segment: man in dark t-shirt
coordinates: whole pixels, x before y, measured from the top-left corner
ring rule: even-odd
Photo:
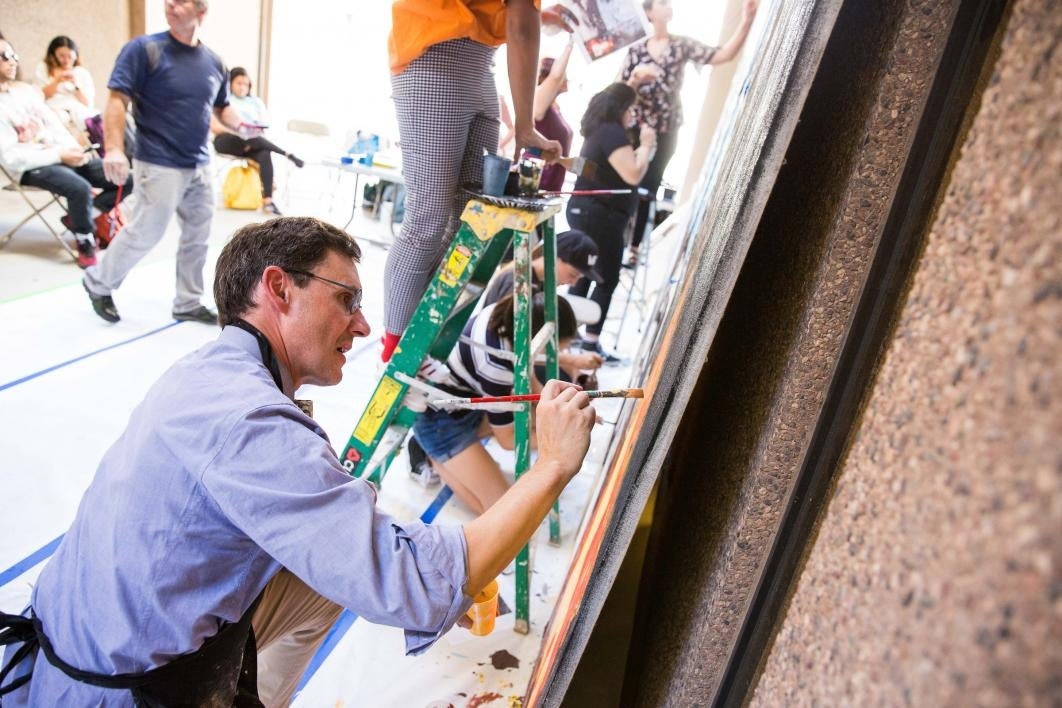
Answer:
[[[229,104],[227,72],[220,58],[199,40],[199,30],[207,12],[208,0],[190,0],[178,3],[165,3],[169,31],[135,38],[122,48],[107,85],[111,92],[104,111],[105,145],[104,171],[110,181],[121,185],[130,171],[124,143],[125,114],[131,101],[137,132],[133,171],[138,197],[128,223],[110,245],[101,263],[86,270],[83,283],[97,315],[111,323],[121,319],[111,296],[132,269],[161,238],[175,213],[180,226],[176,271],[176,295],[171,313],[175,319],[217,324],[217,315],[200,302],[205,288],[203,274],[214,207],[208,136],[212,116],[235,131],[241,118]]]

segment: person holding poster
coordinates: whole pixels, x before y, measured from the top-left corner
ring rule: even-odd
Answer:
[[[671,0],[644,0],[643,6],[654,31],[651,36],[632,45],[628,51],[620,79],[636,89],[638,96],[634,111],[637,122],[654,128],[656,132],[656,153],[640,185],[649,192],[648,200],[640,200],[630,249],[629,266],[637,265],[639,245],[645,230],[650,204],[654,199],[668,163],[675,151],[678,131],[683,119],[680,95],[686,63],[692,63],[699,67],[722,64],[733,60],[742,48],[757,12],[758,0],[745,0],[740,26],[722,47],[713,47],[688,37],[672,35],[667,28],[673,14]]]

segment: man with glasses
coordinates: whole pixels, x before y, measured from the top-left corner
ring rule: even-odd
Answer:
[[[234,131],[242,120],[229,103],[227,72],[220,58],[199,40],[199,31],[207,11],[208,0],[164,0],[169,31],[135,38],[122,48],[108,83],[110,95],[104,110],[105,156],[103,163],[108,179],[121,184],[130,169],[124,149],[124,131],[127,107],[133,102],[137,136],[133,167],[139,197],[126,227],[109,247],[100,265],[87,269],[83,282],[96,314],[110,323],[121,320],[112,295],[135,265],[159,242],[175,213],[180,227],[176,266],[177,280],[172,312],[174,319],[215,324],[218,317],[200,302],[204,289],[203,273],[214,208],[208,141],[212,115]]]
[[[106,180],[101,160],[91,157],[77,142],[50,108],[37,88],[18,81],[19,57],[10,43],[0,38],[0,164],[15,183],[47,190],[66,199],[68,214],[62,217],[63,224],[75,235],[79,266],[86,268],[96,263],[96,244],[91,210],[93,206],[104,212],[108,211],[116,204],[117,186]],[[132,191],[132,181],[128,176],[122,181],[124,197]],[[93,196],[93,188],[103,190]]]
[[[186,705],[258,705],[287,705],[304,670],[343,606],[367,621],[405,628],[406,652],[423,652],[467,611],[472,597],[502,571],[543,520],[554,500],[583,463],[596,413],[584,392],[555,380],[545,385],[537,414],[539,457],[531,469],[490,510],[462,527],[395,519],[377,509],[373,487],[346,474],[325,434],[293,396],[303,384],[337,385],[353,341],[370,333],[360,308],[359,247],[346,233],[313,218],[282,218],[242,227],[220,254],[214,288],[222,329],[217,341],[183,358],[159,379],[133,414],[125,432],[103,458],[69,531],[40,575],[31,601],[38,632],[22,627],[24,638],[41,641],[42,652],[30,655],[7,680],[9,685],[32,666],[32,679],[14,693],[14,705]]]

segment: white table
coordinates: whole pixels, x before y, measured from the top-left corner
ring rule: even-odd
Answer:
[[[345,230],[353,220],[357,207],[359,182],[362,176],[378,178],[381,183],[377,190],[371,214],[373,218],[379,219],[383,196],[383,182],[404,185],[404,181],[400,167],[386,167],[378,165],[366,165],[358,162],[344,163],[338,159],[327,159],[322,161],[324,165],[355,175],[354,194],[351,214],[344,226]],[[395,235],[394,211],[392,207],[389,218],[389,226],[392,236]],[[394,198],[397,199],[397,191]]]

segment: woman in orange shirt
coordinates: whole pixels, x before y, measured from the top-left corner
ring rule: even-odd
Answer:
[[[537,71],[540,24],[538,0],[396,0],[393,5],[393,28],[388,41],[392,84],[400,135],[406,191],[406,209],[401,230],[389,252],[384,277],[385,326],[383,360],[388,360],[424,293],[431,276],[457,228],[467,198],[458,191],[463,182],[482,182],[483,151],[496,152],[499,135],[498,98],[492,71],[495,47],[507,42],[507,62],[514,109],[516,152],[526,147],[539,147],[548,159],[559,155],[560,145],[535,131],[532,110]]]

